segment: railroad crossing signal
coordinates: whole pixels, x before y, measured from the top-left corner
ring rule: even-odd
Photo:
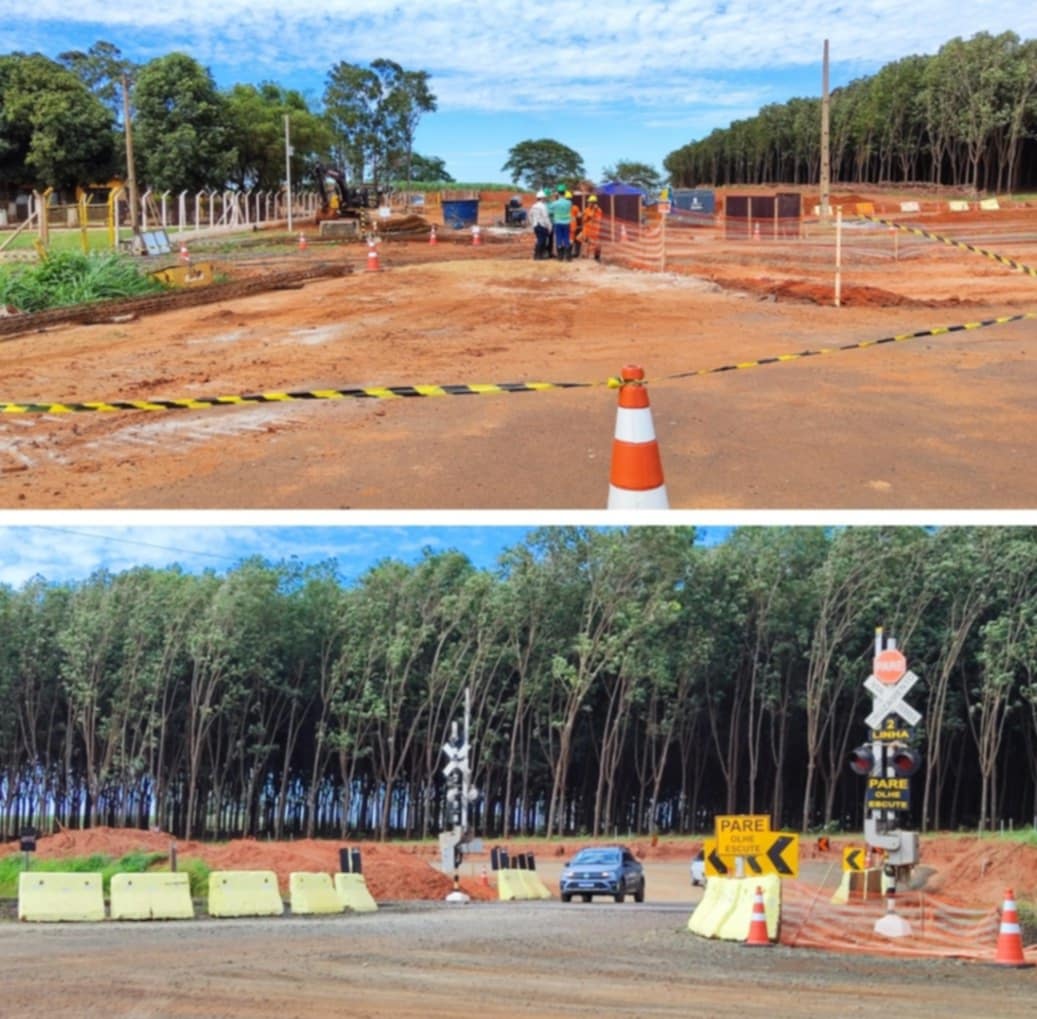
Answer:
[[[865,681],[864,686],[873,695],[873,709],[866,719],[868,726],[873,729],[878,729],[889,715],[898,715],[910,726],[916,726],[921,719],[921,714],[903,699],[920,679],[914,672],[906,671],[893,684],[883,682],[874,673]]]

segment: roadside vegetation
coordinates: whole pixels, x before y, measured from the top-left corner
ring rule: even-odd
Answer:
[[[117,858],[102,854],[62,859],[39,859],[34,856],[30,858],[29,871],[52,873],[101,873],[103,894],[108,898],[112,875],[124,873],[144,873],[169,869],[169,858],[167,853],[134,851]],[[0,858],[0,899],[17,899],[19,876],[25,869],[24,855],[20,853]],[[183,859],[178,862],[177,870],[188,873],[192,899],[207,899],[210,868],[199,860]]]
[[[56,251],[38,263],[0,267],[0,304],[6,304],[21,312],[36,312],[48,309],[163,292],[166,286],[144,273],[128,258],[112,253],[92,253],[88,255],[70,251]]]

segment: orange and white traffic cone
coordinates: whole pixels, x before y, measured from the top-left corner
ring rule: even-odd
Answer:
[[[668,499],[663,477],[660,452],[655,434],[647,391],[643,385],[644,373],[640,366],[628,365],[621,370],[617,417],[613,443],[609,492],[607,509],[669,509]]]
[[[380,271],[379,258],[377,248],[374,243],[369,243],[366,267],[368,271]]]
[[[1007,888],[1003,905],[995,958],[994,962],[999,965],[1017,968],[1028,968],[1036,965],[1026,961],[1023,951],[1022,937],[1017,908],[1013,891]]]
[[[481,234],[480,227],[477,225],[472,227],[472,242],[473,246],[477,246],[481,245]]]
[[[480,881],[483,886],[489,887],[489,880],[487,870],[484,864],[481,869]]]
[[[748,947],[771,947],[771,942],[768,931],[763,891],[761,887],[757,886],[754,896],[753,907],[748,935],[743,944]]]
[[[438,242],[436,228],[434,224],[430,228],[429,243],[431,245],[436,245]]]
[[[301,252],[305,252],[307,249],[307,241],[304,233],[300,231],[298,239],[298,250]]]
[[[179,252],[180,261],[186,264],[190,262],[190,255],[185,241],[181,241]]]
[[[753,237],[754,241],[759,241],[761,237],[760,223],[756,222],[753,227]]]

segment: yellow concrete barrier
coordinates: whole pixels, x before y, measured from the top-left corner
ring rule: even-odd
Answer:
[[[188,874],[180,872],[173,873],[161,872],[138,874],[116,874],[112,876],[110,892],[110,915],[113,920],[190,919],[194,916]]]
[[[762,888],[769,936],[776,939],[780,922],[780,879],[776,874],[742,879],[712,877],[708,879],[703,897],[689,919],[688,929],[701,936],[726,940],[744,941],[748,937],[756,889]]]
[[[273,871],[215,871],[210,874],[208,914],[215,917],[267,916],[283,914],[284,904],[279,893],[276,875]]]
[[[980,200],[979,204],[979,208],[984,211],[996,211],[1000,209],[999,200],[995,197]]]
[[[18,919],[33,922],[85,922],[104,921],[105,913],[101,875],[97,873],[24,872],[19,875]]]
[[[500,901],[508,901],[523,900],[528,897],[526,886],[519,875],[523,872],[511,868],[497,870],[498,897]]]
[[[552,899],[552,894],[540,877],[536,871],[527,871],[528,877],[531,887],[532,897],[538,899]]]
[[[292,872],[289,876],[289,886],[291,913],[298,915],[342,913],[344,907],[335,889],[330,874],[324,873]]]
[[[359,873],[336,873],[334,877],[334,885],[337,896],[343,908],[356,912],[365,912],[376,911],[378,907],[376,902],[368,890],[363,874]]]

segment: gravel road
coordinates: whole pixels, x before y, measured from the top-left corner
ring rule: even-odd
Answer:
[[[944,1019],[1033,1016],[1037,971],[943,961],[900,961],[781,947],[749,949],[738,944],[706,941],[687,932],[688,903],[615,904],[599,900],[592,903],[385,904],[376,914],[312,918],[63,925],[0,923],[0,954],[5,960],[0,1016],[126,1019],[266,1019],[322,1019],[333,1016],[453,1017],[656,1016],[746,1017],[939,1015]]]

